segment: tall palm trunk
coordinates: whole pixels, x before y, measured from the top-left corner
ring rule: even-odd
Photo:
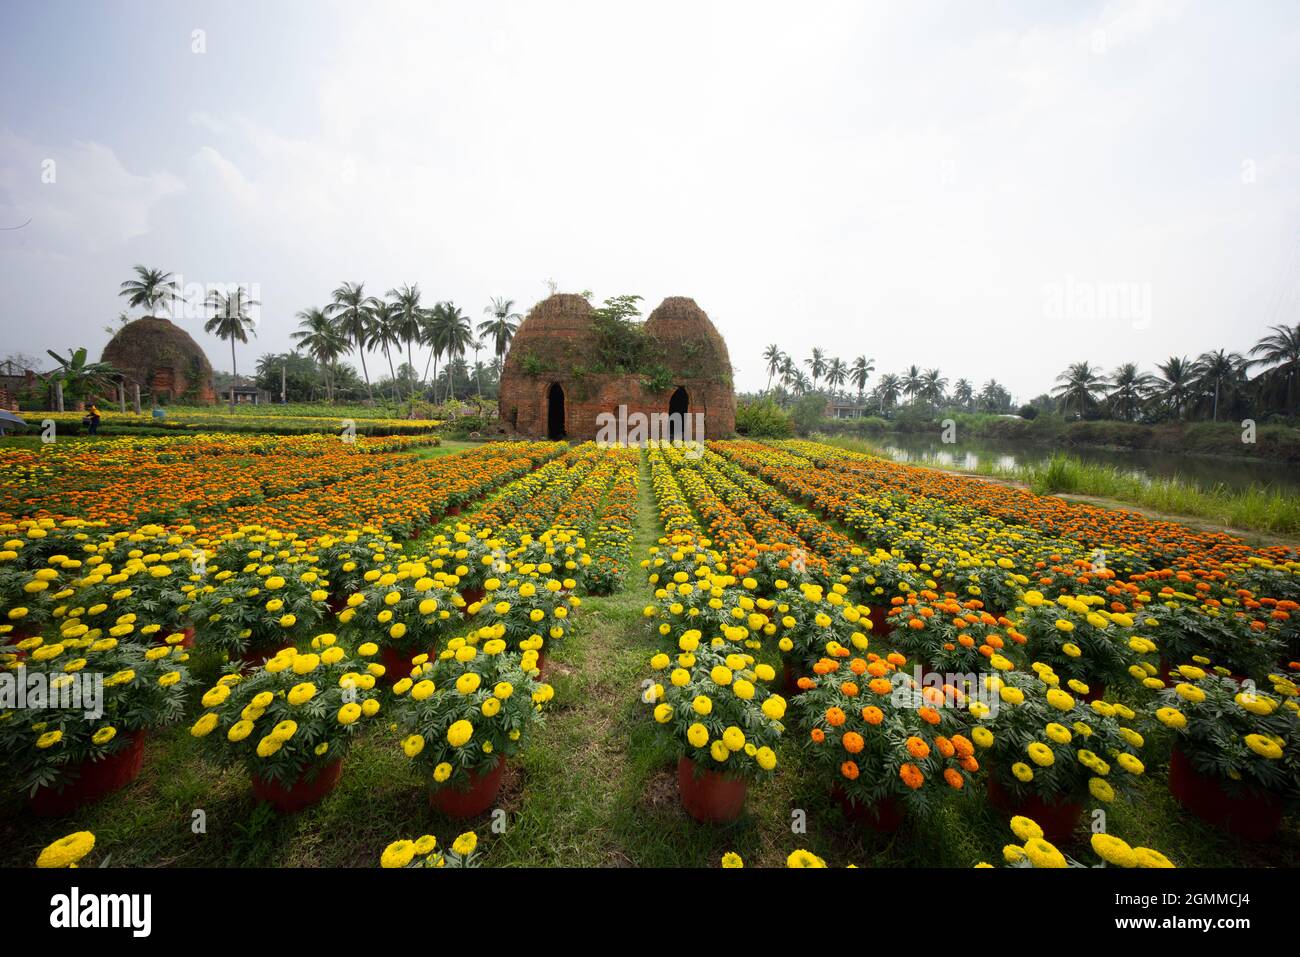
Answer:
[[[365,379],[369,401],[373,404],[374,399],[365,358],[365,350],[364,346],[359,345],[358,350],[363,368],[363,374]]]
[[[235,353],[235,341],[232,334],[231,340],[232,362],[232,382],[230,388],[230,407],[233,409],[235,405],[235,383],[237,379],[237,369]]]

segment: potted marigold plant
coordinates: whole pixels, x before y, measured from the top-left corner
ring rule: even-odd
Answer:
[[[466,605],[472,605],[482,600],[485,592],[483,583],[494,574],[491,566],[504,559],[504,545],[500,540],[490,540],[487,529],[473,536],[466,530],[467,526],[461,526],[447,539],[441,536],[435,540],[435,547],[432,553],[431,567],[456,580],[450,583],[459,590]]]
[[[499,579],[489,579],[485,584],[487,596],[470,620],[479,627],[496,627],[491,637],[504,638],[509,646],[523,651],[534,650],[538,653],[536,665],[540,669],[544,667],[545,643],[558,641],[564,636],[570,617],[581,605],[581,599],[567,591],[563,580],[539,577],[502,583]]]
[[[401,747],[430,785],[430,805],[450,817],[474,817],[490,807],[499,790],[506,760],[524,748],[533,729],[542,722],[542,708],[555,694],[550,685],[536,681],[521,668],[519,656],[509,650],[503,638],[491,638],[479,644],[477,635],[451,639],[435,660],[420,663],[412,676],[399,681],[393,686],[395,719],[402,736]]]
[[[342,759],[356,734],[381,708],[374,674],[380,668],[351,655],[332,633],[313,637],[309,653],[285,648],[250,674],[228,673],[202,696],[203,713],[190,730],[216,762],[225,765],[241,764],[249,773],[254,794],[286,814],[314,804],[335,787],[341,775]]]
[[[30,808],[42,816],[60,816],[102,798],[134,780],[140,770],[146,733],[181,718],[186,687],[191,683],[184,662],[186,655],[178,643],[147,648],[91,633],[51,640],[36,636],[0,649],[0,664],[11,673],[23,698],[23,706],[0,713],[0,758],[7,780],[27,795]]]
[[[678,782],[684,809],[695,819],[706,823],[732,821],[743,812],[748,782],[769,778],[778,762],[774,748],[784,730],[785,700],[765,687],[775,676],[775,670],[734,645],[720,639],[706,644],[690,632],[679,639],[679,653],[674,659],[665,653],[656,654],[649,664],[658,672],[666,672],[666,681],[649,682],[642,700],[651,705],[656,723],[671,739],[678,755]]]
[[[813,686],[796,701],[805,731],[805,749],[849,819],[862,820],[882,831],[896,830],[907,816],[928,819],[951,793],[964,790],[981,765],[975,755],[977,743],[991,744],[987,731],[969,738],[964,692],[954,687],[925,687],[900,670],[907,666],[901,654],[857,656],[842,646],[814,666]]]
[[[1026,639],[1025,651],[1030,661],[1045,663],[1064,679],[1077,679],[1090,685],[1089,697],[1103,697],[1106,686],[1124,678],[1143,655],[1153,650],[1150,640],[1134,634],[1134,619],[1132,614],[1108,611],[1101,596],[1061,596],[1054,601],[1044,598],[1038,591],[1028,591],[1024,596],[1025,611],[1017,624]]]
[[[785,667],[784,686],[788,693],[795,694],[809,687],[806,675],[812,664],[824,656],[828,644],[834,643],[861,651],[867,648],[873,625],[866,607],[855,605],[845,597],[844,585],[836,583],[828,593],[819,586],[805,584],[789,600],[783,613],[778,606],[776,619],[779,649],[782,653]]]
[[[1082,863],[1061,853],[1053,843],[1047,839],[1043,830],[1034,820],[1023,816],[1014,816],[1010,822],[1010,829],[1020,843],[1006,844],[1003,849],[1003,858],[1006,866],[1017,868],[1059,869],[1066,868],[1105,867],[1165,869],[1176,867],[1164,854],[1148,848],[1131,846],[1120,838],[1104,833],[1093,833],[1090,838],[1090,847],[1101,863],[1090,865]],[[990,864],[982,862],[976,868],[992,868]]]
[[[219,569],[211,576],[215,582],[197,591],[191,614],[195,624],[195,646],[197,651],[213,651],[248,664],[260,664],[274,651],[302,640],[317,631],[327,612],[328,591],[316,570],[310,565],[283,563],[275,565],[252,563],[239,570]]]
[[[388,869],[413,868],[472,868],[480,866],[477,834],[473,831],[467,831],[456,837],[450,848],[439,848],[435,835],[426,835],[414,840],[400,839],[389,844],[381,854],[380,867]]]
[[[1176,685],[1160,693],[1160,705],[1154,712],[1156,719],[1176,733],[1170,760],[1169,789],[1176,799],[1198,817],[1239,837],[1258,841],[1269,840],[1278,830],[1285,809],[1300,797],[1300,689],[1288,678],[1273,674],[1271,694],[1193,666],[1185,665],[1176,669]]]
[[[380,646],[379,661],[386,669],[385,680],[390,683],[411,674],[412,657],[433,653],[436,644],[461,618],[453,599],[454,592],[436,585],[423,563],[402,563],[395,572],[383,572],[368,587],[349,596],[345,607],[338,615],[339,621],[364,640],[374,640]]]
[[[1012,670],[984,677],[984,691],[998,696],[991,707],[987,700],[971,710],[993,735],[988,788],[991,803],[1009,813],[1031,817],[1043,827],[1051,841],[1062,843],[1070,837],[1089,799],[1108,803],[1146,770],[1136,753],[1144,744],[1143,736],[1127,724],[1136,718],[1135,712],[1123,704],[1083,700],[1088,687],[1075,680],[1064,684],[1046,665],[1035,663],[1036,675]]]

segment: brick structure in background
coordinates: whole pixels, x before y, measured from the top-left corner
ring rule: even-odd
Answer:
[[[651,340],[651,361],[670,370],[672,382],[660,392],[647,389],[645,375],[619,375],[596,371],[600,368],[592,306],[580,295],[556,294],[537,304],[519,327],[511,343],[501,377],[498,432],[536,438],[594,439],[599,429],[597,418],[602,412],[617,415],[621,404],[631,413],[704,413],[705,439],[731,436],[735,428],[735,404],[731,366],[726,345],[707,315],[691,298],[668,297],[649,316],[643,328]]]
[[[133,383],[139,385],[145,400],[156,403],[184,400],[196,403],[210,403],[216,400],[212,382],[212,368],[202,349],[188,333],[166,318],[144,317],[128,323],[122,327],[104,349],[101,361],[109,363],[125,374],[128,397]]]

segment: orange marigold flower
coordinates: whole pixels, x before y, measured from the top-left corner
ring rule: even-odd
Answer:
[[[840,767],[841,774],[846,778],[850,780],[855,780],[859,775],[859,769],[856,763],[851,760],[846,760]]]
[[[821,744],[825,739],[825,734],[823,730],[819,728],[813,728],[810,733],[811,739],[816,743]]]
[[[924,740],[916,736],[911,736],[906,740],[905,744],[908,751],[912,757],[918,760],[922,760],[929,756],[930,752],[930,747]]]
[[[846,715],[844,711],[836,706],[832,706],[826,712],[825,716],[827,723],[834,727],[840,727],[846,722]]]
[[[850,682],[843,682],[840,687],[841,692],[845,695],[851,697],[857,696],[859,693],[859,687],[856,683]]]
[[[960,790],[964,785],[964,780],[961,774],[956,769],[949,767],[943,773],[945,781],[954,789]]]
[[[868,685],[869,689],[874,693],[878,695],[884,695],[890,693],[892,686],[889,680],[885,678],[874,678]]]
[[[922,707],[918,709],[918,715],[927,723],[931,725],[937,725],[940,721],[940,715],[933,708],[927,707]]]
[[[956,750],[953,742],[943,736],[938,736],[935,740],[935,747],[944,758],[951,758],[954,754]]]
[[[862,736],[856,732],[849,731],[842,736],[841,742],[846,750],[850,753],[855,754],[860,753],[865,746],[865,742]]]
[[[914,790],[919,789],[923,784],[925,779],[923,773],[914,764],[906,763],[899,768],[899,776],[908,787]]]
[[[861,711],[861,715],[864,721],[871,725],[876,726],[880,724],[883,720],[883,713],[880,708],[873,706],[865,706]]]

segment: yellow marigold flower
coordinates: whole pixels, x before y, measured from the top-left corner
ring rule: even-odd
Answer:
[[[216,712],[207,712],[198,719],[191,728],[190,732],[193,737],[204,737],[211,733],[215,728],[218,722],[218,716]]]
[[[1054,764],[1055,760],[1055,755],[1049,747],[1041,742],[1031,742],[1026,749],[1031,760],[1040,767],[1048,767]]]
[[[1037,838],[1026,841],[1024,847],[1025,853],[1035,868],[1068,868],[1068,862],[1058,849],[1051,843],[1041,838]]]
[[[1246,735],[1244,739],[1245,743],[1254,753],[1268,760],[1279,760],[1284,752],[1277,742],[1263,735],[1255,733]]]
[[[403,868],[410,864],[416,853],[415,844],[408,840],[399,840],[388,845],[381,855],[381,867],[390,869]]]
[[[466,720],[462,719],[455,722],[448,728],[447,735],[448,742],[454,747],[460,747],[467,743],[472,737],[474,729],[472,724]]]
[[[340,724],[349,725],[356,722],[362,716],[362,707],[355,702],[349,702],[340,707],[337,713],[337,719]]]
[[[721,866],[725,869],[734,869],[743,868],[744,864],[742,858],[734,852],[726,852],[721,859]]]
[[[1123,840],[1104,833],[1094,833],[1089,840],[1095,853],[1105,861],[1118,867],[1131,868],[1136,866],[1136,856],[1133,849]]]
[[[1030,818],[1018,815],[1011,818],[1010,827],[1014,834],[1022,841],[1043,837],[1043,832],[1040,826]]]
[[[465,857],[473,853],[477,847],[477,836],[475,832],[471,831],[460,834],[453,842],[452,850],[461,857]]]
[[[703,724],[697,722],[691,725],[687,730],[687,738],[690,744],[696,748],[702,748],[708,741],[708,732],[706,728]]]
[[[403,740],[402,745],[403,750],[408,758],[414,758],[424,749],[425,743],[425,739],[420,734],[411,734]]]
[[[825,861],[811,852],[804,849],[797,849],[787,857],[787,868],[827,868]]]
[[[95,845],[95,835],[88,831],[79,831],[68,835],[54,842],[41,851],[35,866],[44,869],[69,868],[76,864],[90,853]]]

